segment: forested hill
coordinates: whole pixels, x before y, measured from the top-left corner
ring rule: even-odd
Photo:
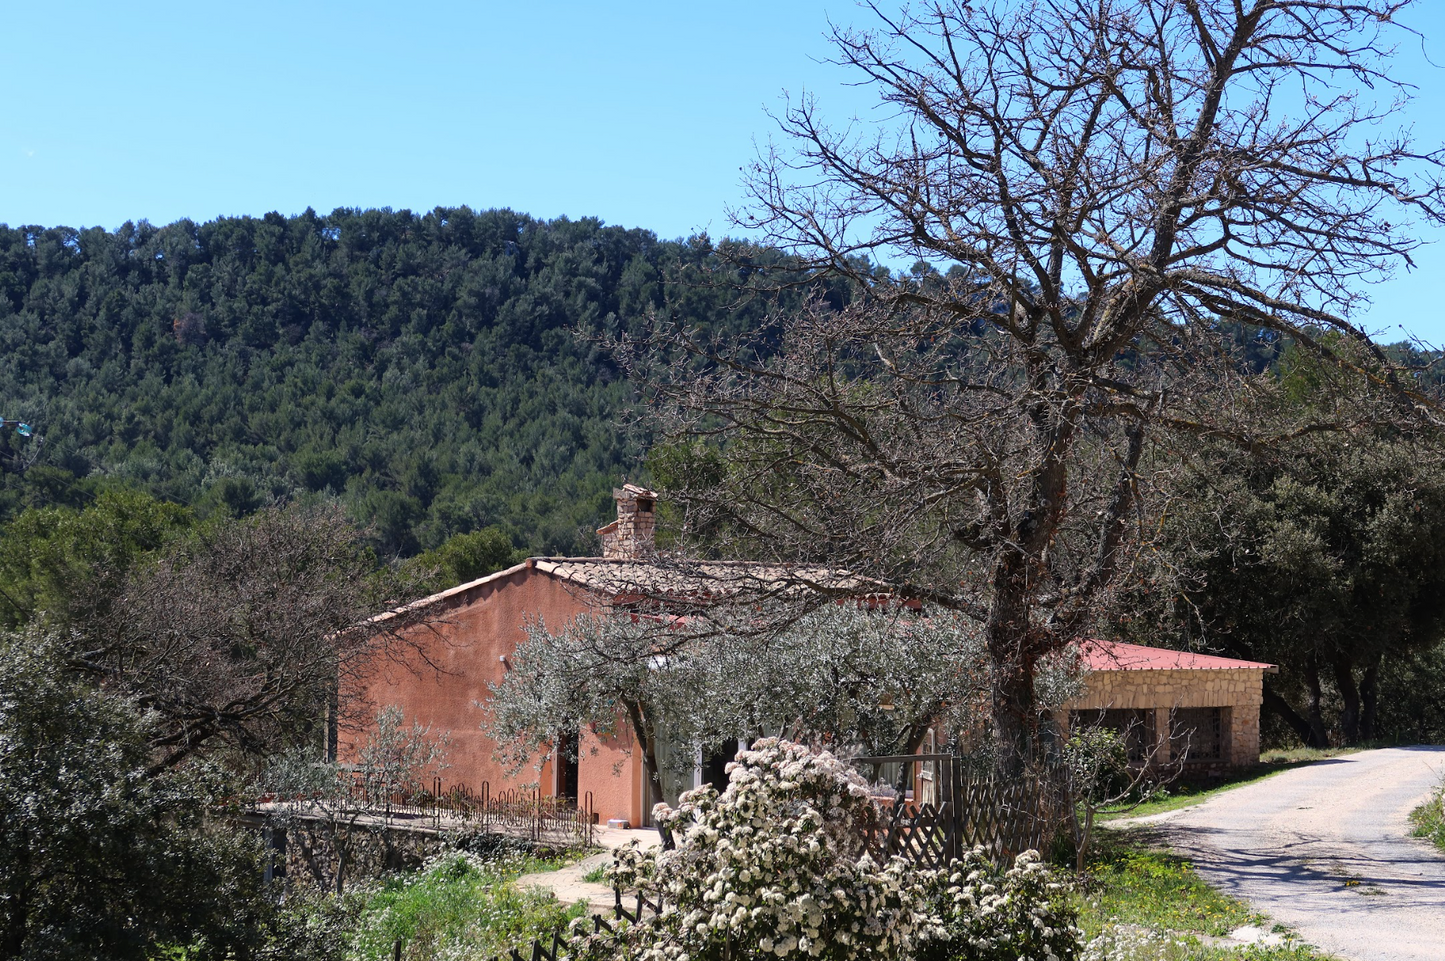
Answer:
[[[706,238],[661,242],[649,231],[604,226],[595,220],[541,222],[508,210],[375,210],[178,222],[162,228],[128,223],[117,231],[0,226],[0,416],[34,425],[31,439],[10,428],[0,433],[0,521],[31,505],[84,502],[107,485],[131,486],[209,512],[244,513],[267,501],[337,495],[359,522],[373,525],[382,553],[405,555],[435,547],[456,533],[500,524],[525,551],[563,553],[589,549],[590,530],[611,516],[610,489],[625,474],[636,476],[642,452],[619,433],[613,419],[632,391],[604,353],[575,332],[626,329],[663,304],[703,327],[753,324],[749,310],[731,310],[735,294],[704,279],[718,276],[718,255]]]

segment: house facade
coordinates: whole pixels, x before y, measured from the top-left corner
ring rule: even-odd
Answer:
[[[422,599],[407,609],[422,616],[426,624],[408,630],[408,640],[415,648],[402,662],[380,662],[355,694],[375,708],[398,706],[407,724],[419,723],[449,737],[447,781],[492,792],[539,789],[543,795],[578,798],[589,796],[599,821],[621,820],[640,827],[650,823],[651,806],[641,755],[627,723],[612,725],[610,731],[559,731],[560,749],[515,773],[493,757],[498,745],[481,728],[490,691],[510,668],[509,659],[526,636],[524,625],[538,619],[551,630],[560,630],[579,615],[621,611],[652,612],[662,607],[688,609],[730,595],[762,596],[792,589],[780,568],[748,562],[692,561],[659,557],[654,543],[656,493],[630,483],[614,491],[618,519],[599,530],[603,557],[533,557],[516,566]],[[672,757],[682,746],[658,743],[665,796],[675,797],[681,790],[722,779],[722,766],[735,755],[736,745],[722,745],[694,756]],[[796,570],[812,583],[846,583],[838,571]],[[359,746],[356,732],[338,738],[338,758],[354,757]]]
[[[539,557],[420,600],[408,608],[423,615],[424,624],[408,629],[413,649],[405,660],[380,662],[358,691],[348,691],[376,708],[397,706],[408,724],[419,723],[449,737],[447,781],[497,793],[538,789],[543,795],[590,799],[597,818],[647,826],[652,806],[640,751],[635,750],[630,726],[621,722],[606,730],[558,731],[559,749],[517,772],[495,759],[497,745],[481,727],[491,687],[501,682],[529,621],[538,619],[555,631],[582,614],[656,610],[659,603],[675,606],[704,605],[729,594],[761,596],[793,589],[799,580],[862,595],[878,594],[878,587],[836,570],[789,571],[749,562],[696,562],[659,558],[654,542],[656,493],[631,484],[614,491],[618,519],[600,530],[603,557]],[[1191,771],[1202,773],[1257,761],[1262,678],[1272,665],[1093,640],[1079,651],[1088,690],[1055,713],[1060,730],[1079,723],[1099,723],[1121,730],[1136,755],[1158,761],[1185,756]],[[733,744],[691,757],[660,758],[667,797],[704,782],[719,783]],[[341,732],[338,757],[354,757],[359,747],[357,735]],[[659,742],[659,755],[688,749]]]
[[[1086,691],[1055,711],[1055,723],[1064,733],[1077,724],[1096,724],[1118,731],[1127,743],[1133,760],[1158,766],[1180,763],[1186,776],[1203,777],[1258,763],[1263,676],[1278,670],[1270,664],[1093,639],[1081,645],[1078,652]]]
[[[409,639],[416,649],[404,662],[383,662],[368,678],[360,695],[374,707],[399,706],[407,724],[419,723],[449,737],[447,780],[479,789],[484,783],[493,795],[510,790],[538,789],[545,795],[579,798],[591,794],[593,809],[601,820],[619,819],[641,826],[649,815],[641,763],[627,725],[618,725],[615,733],[601,736],[586,728],[575,733],[578,742],[515,773],[494,757],[497,745],[481,727],[491,686],[498,684],[509,669],[509,658],[526,636],[524,625],[532,618],[559,629],[578,616],[627,604],[651,565],[656,494],[631,484],[616,491],[619,519],[601,530],[603,558],[531,558],[510,568],[422,599],[409,607],[425,609],[426,626],[413,628]],[[356,738],[342,735],[338,753],[342,759],[355,754]]]

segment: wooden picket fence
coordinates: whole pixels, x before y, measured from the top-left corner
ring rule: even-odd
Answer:
[[[943,868],[977,846],[996,864],[1009,864],[1018,854],[1031,849],[1046,852],[1065,825],[1068,814],[1067,795],[1059,779],[1043,776],[1004,780],[993,777],[968,777],[951,755],[907,755],[855,759],[855,764],[904,764],[933,764],[937,799],[919,804],[905,796],[885,801],[881,821],[865,836],[865,849],[878,862],[898,855],[922,867]]]

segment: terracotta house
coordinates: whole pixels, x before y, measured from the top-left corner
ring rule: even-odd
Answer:
[[[651,821],[642,762],[627,724],[619,724],[610,738],[587,729],[560,736],[578,738],[574,744],[513,775],[492,757],[497,744],[479,728],[484,715],[478,706],[509,669],[508,657],[525,637],[524,622],[539,616],[548,627],[560,628],[580,614],[635,609],[655,610],[659,603],[685,608],[737,590],[765,593],[772,587],[787,589],[779,569],[749,562],[693,562],[659,558],[654,543],[656,493],[630,483],[614,491],[618,520],[600,529],[603,557],[535,557],[515,566],[417,601],[411,608],[425,607],[430,625],[413,636],[437,671],[409,669],[405,664],[383,663],[361,693],[374,707],[399,706],[407,724],[420,723],[450,735],[448,780],[478,788],[485,781],[493,794],[506,790],[538,788],[546,795],[581,798],[591,793],[594,814],[603,822],[617,818],[642,827]],[[732,758],[736,748],[728,745],[693,759],[691,776],[664,775],[665,792],[670,796],[701,783],[721,781],[723,765]],[[790,572],[838,583],[841,573],[820,570]],[[342,759],[355,754],[356,743],[342,734],[338,751]]]
[[[878,587],[838,570],[789,571],[751,562],[695,562],[659,557],[654,543],[656,493],[630,483],[614,491],[618,519],[600,530],[603,557],[539,557],[422,599],[409,607],[424,608],[429,624],[413,636],[436,671],[384,662],[361,693],[374,707],[400,706],[408,724],[418,722],[450,736],[448,780],[478,788],[485,782],[494,794],[505,790],[538,788],[546,795],[580,798],[590,793],[598,820],[625,820],[638,827],[649,824],[651,810],[641,761],[626,723],[606,737],[587,729],[559,736],[578,740],[514,775],[494,759],[495,743],[481,730],[481,703],[509,669],[508,657],[525,637],[524,622],[537,617],[557,629],[584,612],[654,610],[660,602],[682,610],[733,592],[764,594],[809,580],[871,596]],[[1063,731],[1071,723],[1104,723],[1125,732],[1137,754],[1162,758],[1188,751],[1189,765],[1198,772],[1257,761],[1262,678],[1271,665],[1108,642],[1089,642],[1081,652],[1088,692],[1058,712],[1056,720]],[[659,759],[673,773],[664,773],[666,795],[723,777],[722,768],[734,752],[730,744],[671,765],[662,754],[678,747],[659,744]],[[338,745],[341,759],[354,754],[357,744],[343,734]]]
[[[1055,722],[1064,733],[1075,723],[1097,723],[1122,733],[1134,759],[1161,764],[1182,758],[1185,776],[1208,776],[1230,767],[1247,766],[1258,762],[1260,722],[1264,674],[1279,670],[1270,664],[1093,639],[1079,647],[1087,691],[1055,713]]]

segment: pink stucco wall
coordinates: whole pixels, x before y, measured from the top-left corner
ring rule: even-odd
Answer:
[[[495,742],[480,729],[485,713],[476,703],[488,700],[488,685],[498,683],[506,669],[500,658],[511,654],[525,635],[522,626],[528,617],[540,616],[551,629],[559,629],[581,612],[598,609],[600,598],[526,565],[448,594],[434,602],[435,621],[428,627],[415,628],[409,637],[439,670],[430,669],[418,653],[401,663],[381,662],[360,693],[370,702],[372,711],[391,705],[401,707],[407,724],[418,722],[451,736],[445,781],[479,787],[487,781],[492,791],[540,786],[545,794],[554,794],[555,776],[550,763],[531,764],[512,775],[494,758]],[[625,733],[605,741],[589,731],[582,732],[578,777],[579,793],[592,792],[594,809],[602,823],[613,817],[644,824],[641,797],[640,758],[628,752],[631,738]],[[342,761],[354,755],[360,739],[355,732],[342,731],[338,742]]]

